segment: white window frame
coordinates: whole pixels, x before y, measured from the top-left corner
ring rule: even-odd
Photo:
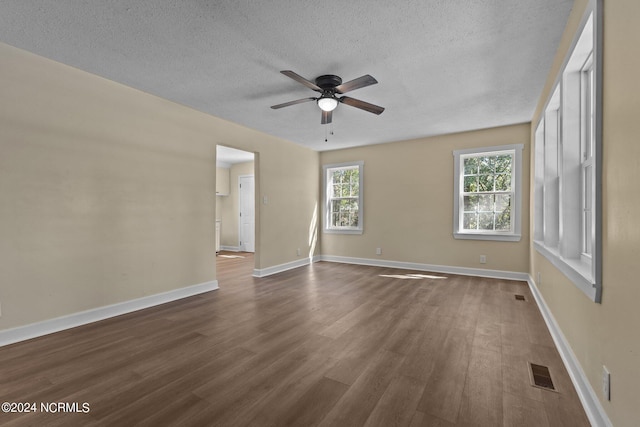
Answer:
[[[364,206],[363,202],[364,176],[363,172],[364,166],[364,161],[362,161],[323,165],[323,187],[324,185],[323,215],[324,221],[323,232],[335,234],[363,234],[363,228]],[[358,168],[359,174],[358,209],[358,225],[354,227],[337,227],[331,225],[331,210],[330,208],[332,199],[331,171],[338,169],[351,169]]]
[[[508,145],[469,149],[457,150],[453,151],[454,159],[454,205],[453,232],[454,238],[459,239],[506,241],[521,241],[521,208],[522,156],[523,144]],[[508,153],[513,155],[511,191],[513,195],[511,209],[511,230],[507,231],[490,230],[492,231],[480,230],[472,231],[463,229],[463,213],[464,181],[464,170],[463,163],[465,158]]]
[[[594,302],[601,302],[602,290],[602,74],[602,0],[591,0],[554,85],[555,89],[547,101],[536,127],[535,137],[534,198],[534,248],[546,258]],[[554,191],[546,162],[557,157],[559,167],[557,196],[550,198],[548,193]],[[550,129],[556,123],[548,120],[555,109],[560,111],[557,144],[549,144]],[[557,237],[553,232],[557,220]],[[548,203],[556,198],[558,203]]]

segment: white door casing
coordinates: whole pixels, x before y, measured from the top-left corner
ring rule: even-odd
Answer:
[[[241,175],[238,177],[239,195],[239,230],[240,250],[247,252],[255,252],[255,206],[254,179],[254,175]]]

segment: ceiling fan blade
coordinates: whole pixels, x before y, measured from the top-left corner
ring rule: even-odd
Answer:
[[[302,84],[315,91],[322,92],[322,89],[314,83],[308,80],[294,72],[290,70],[283,70],[285,71],[280,71],[281,73]]]
[[[379,115],[384,111],[384,108],[370,103],[353,98],[344,96],[340,98],[339,97],[339,101],[345,104]]]
[[[378,83],[377,80],[370,75],[365,75],[340,85],[335,88],[336,93],[340,93],[340,94],[357,89],[368,86]]]
[[[274,105],[270,107],[273,109],[277,109],[289,106],[306,102],[318,99],[316,98],[311,97],[309,98],[305,98],[287,102],[285,103]]]
[[[322,111],[321,124],[328,124],[332,122],[332,111]]]

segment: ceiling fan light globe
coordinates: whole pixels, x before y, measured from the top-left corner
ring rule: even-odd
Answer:
[[[338,100],[334,98],[326,97],[322,97],[317,100],[317,103],[320,109],[326,112],[328,112],[332,111],[336,108],[338,104]]]

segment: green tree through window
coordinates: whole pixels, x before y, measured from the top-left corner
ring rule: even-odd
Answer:
[[[504,152],[462,157],[464,170],[462,195],[463,201],[463,231],[513,231],[511,218],[513,195],[513,157],[512,153]]]
[[[348,233],[362,233],[362,172],[363,162],[324,165],[325,181],[325,193],[326,197],[325,206],[325,232]]]
[[[331,218],[332,227],[358,227],[358,212],[359,208],[358,204],[359,186],[359,172],[358,168],[343,169],[333,170],[331,179],[332,183]]]

